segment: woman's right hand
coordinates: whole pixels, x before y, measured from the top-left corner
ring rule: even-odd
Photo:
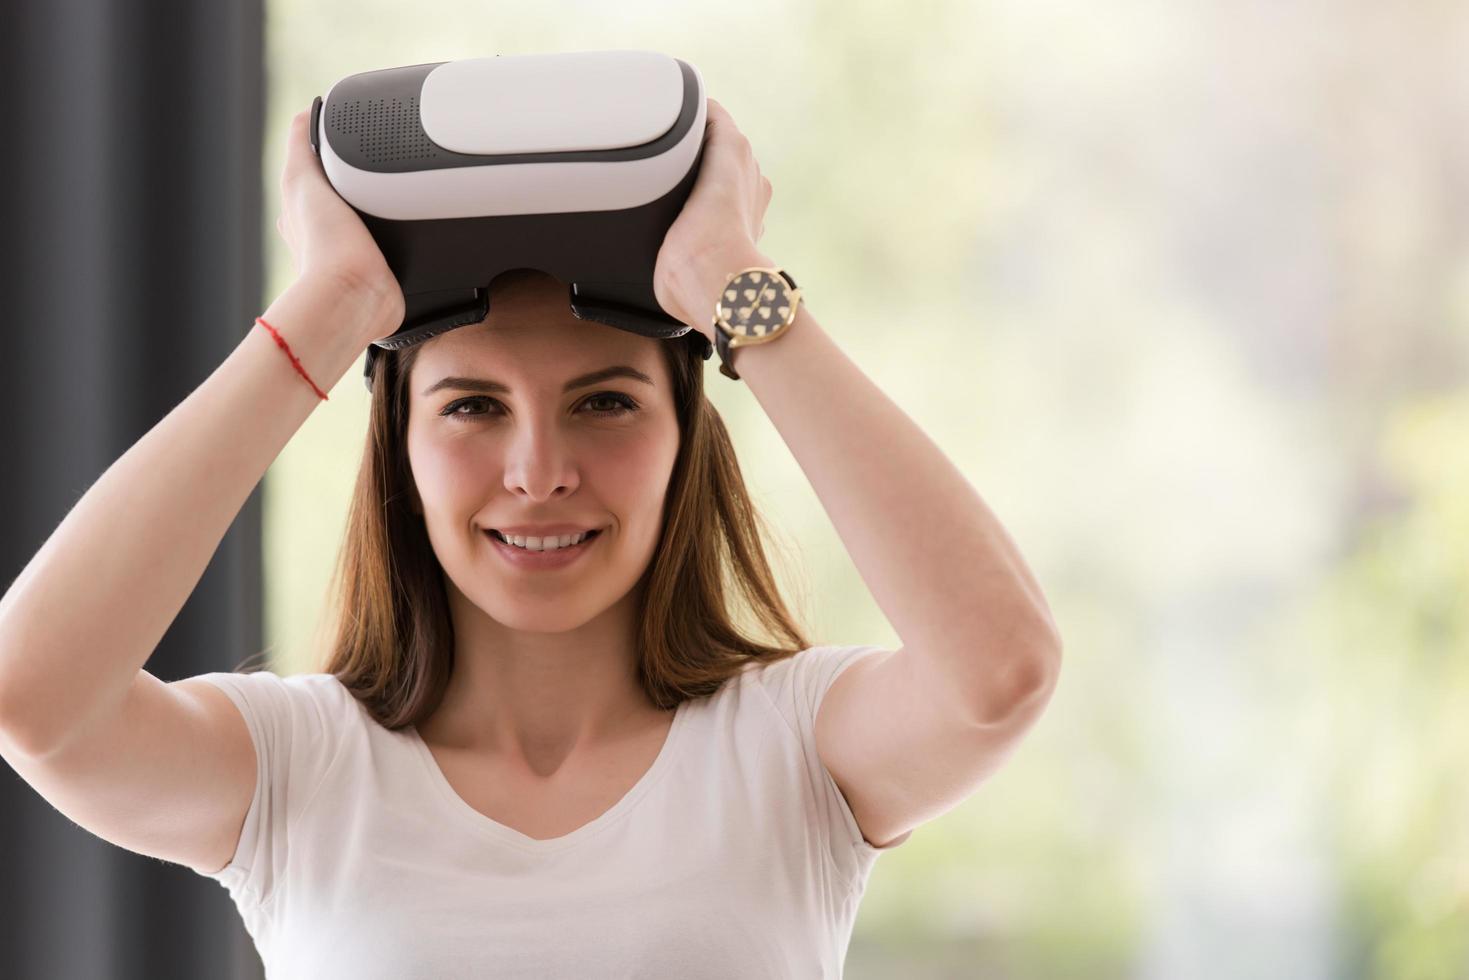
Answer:
[[[296,276],[332,282],[345,290],[362,292],[382,302],[384,320],[391,322],[390,334],[402,324],[405,302],[401,287],[364,222],[329,183],[320,161],[310,144],[309,132],[311,108],[296,113],[291,122],[280,186],[282,210],[275,227],[290,248]]]

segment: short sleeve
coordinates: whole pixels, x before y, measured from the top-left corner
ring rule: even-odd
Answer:
[[[812,647],[786,659],[763,666],[758,672],[761,685],[801,742],[803,756],[818,789],[818,801],[833,859],[839,872],[848,883],[857,883],[872,866],[878,856],[902,845],[911,835],[911,829],[881,848],[866,841],[847,801],[817,752],[815,737],[815,719],[821,702],[837,677],[859,659],[886,650],[877,646],[826,646]]]
[[[245,673],[217,672],[198,675],[225,693],[242,714],[256,753],[257,767],[256,787],[231,862],[218,871],[202,875],[221,882],[241,909],[261,906],[271,900],[288,862],[291,824],[303,812],[320,786],[340,743],[341,724],[333,719],[343,697],[350,697],[332,674],[308,674],[285,677],[264,670]]]

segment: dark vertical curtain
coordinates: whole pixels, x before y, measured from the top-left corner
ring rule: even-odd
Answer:
[[[75,503],[102,472],[208,376],[240,341],[262,307],[263,8],[259,0],[3,0],[0,4],[0,60],[5,106],[0,155],[0,225],[5,236],[0,344],[0,591],[9,585]],[[188,869],[131,853],[79,829],[4,765],[0,765],[0,976],[8,979],[261,977],[259,961],[224,888]],[[261,648],[261,511],[258,485],[147,668],[164,681],[232,667]]]

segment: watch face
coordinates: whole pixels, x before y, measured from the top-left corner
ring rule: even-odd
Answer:
[[[742,336],[762,336],[772,333],[786,324],[791,314],[792,292],[786,280],[777,274],[759,270],[750,270],[740,274],[727,285],[721,298],[718,313],[721,320],[728,325],[732,334]]]

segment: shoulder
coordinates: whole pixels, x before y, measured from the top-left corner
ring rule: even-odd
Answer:
[[[751,682],[771,692],[781,692],[792,695],[808,695],[824,691],[844,669],[869,655],[881,652],[886,648],[874,645],[840,645],[824,644],[806,648],[793,655],[771,662],[754,662],[748,665],[744,673]]]
[[[350,695],[334,675],[327,673],[301,673],[284,675],[272,670],[262,669],[245,672],[215,672],[198,675],[198,679],[208,681],[228,692],[236,692],[242,696],[256,699],[309,701],[324,703],[340,702],[341,697]]]
[[[754,662],[746,668],[740,680],[761,690],[794,727],[810,729],[821,701],[835,680],[843,671],[866,657],[884,652],[885,648],[875,645],[842,645],[825,644],[806,648],[791,656],[767,663]]]
[[[199,675],[198,679],[206,681],[217,687],[235,703],[253,734],[264,737],[321,738],[337,731],[361,709],[357,701],[333,674],[325,673],[304,673],[282,675],[270,669],[246,672],[216,672]]]

